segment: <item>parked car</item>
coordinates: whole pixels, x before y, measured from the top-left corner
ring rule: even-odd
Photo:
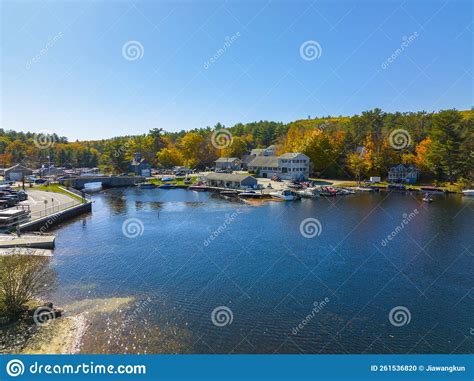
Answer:
[[[19,201],[18,197],[14,196],[1,196],[0,199],[0,201],[3,201],[7,203],[9,208],[10,207],[17,205],[19,202]]]
[[[17,192],[17,195],[20,201],[24,201],[28,199],[28,194],[25,192],[21,190]]]
[[[0,209],[5,209],[11,206],[9,204],[8,201],[4,200],[2,200],[0,199]]]
[[[47,182],[49,180],[43,179],[37,179],[33,182],[36,184],[43,184]]]

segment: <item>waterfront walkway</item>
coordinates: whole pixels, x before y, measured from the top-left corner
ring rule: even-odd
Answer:
[[[18,236],[14,234],[6,234],[4,235],[0,235],[0,249],[11,248],[17,248],[22,247],[26,248],[47,249],[53,249],[55,244],[55,235],[46,235],[24,234]]]

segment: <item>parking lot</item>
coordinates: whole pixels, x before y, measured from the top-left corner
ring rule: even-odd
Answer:
[[[64,194],[44,191],[27,189],[28,200],[20,202],[21,205],[29,205],[32,216],[42,214],[50,214],[55,212],[80,203],[79,201],[69,196]]]

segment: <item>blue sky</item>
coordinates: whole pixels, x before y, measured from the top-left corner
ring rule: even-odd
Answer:
[[[467,109],[473,106],[473,21],[472,4],[468,1],[241,1],[213,2],[67,1],[1,2],[1,107],[0,124],[1,128],[35,132],[49,130],[73,139],[98,139],[121,135],[143,133],[157,126],[169,131],[211,126],[219,122],[227,126],[259,120],[289,121],[309,116],[352,115],[378,106],[386,111],[429,111],[450,108]],[[136,60],[123,46],[130,41],[137,41],[139,55]],[[310,45],[307,51],[300,47]]]

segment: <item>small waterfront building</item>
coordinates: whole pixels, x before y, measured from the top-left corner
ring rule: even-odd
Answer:
[[[390,168],[388,175],[388,181],[398,183],[402,182],[405,183],[413,184],[417,182],[419,177],[419,172],[414,165],[406,165],[400,164]]]
[[[221,157],[215,161],[215,168],[217,169],[221,169],[240,170],[242,167],[242,162],[239,158],[233,157]]]
[[[43,165],[39,170],[35,171],[34,172],[38,174],[38,175],[42,177],[51,176],[60,176],[64,175],[65,171],[64,168],[51,166]]]
[[[33,170],[22,165],[18,164],[17,165],[4,169],[4,179],[8,181],[22,181],[22,179],[32,175],[33,174]]]
[[[307,179],[309,176],[309,168],[310,162],[309,157],[301,153],[286,153],[279,156],[259,156],[254,159],[247,165],[250,172],[257,174],[258,177],[269,178],[276,176],[283,180],[298,180]]]
[[[211,173],[205,176],[205,181],[208,186],[220,187],[227,188],[244,188],[253,187],[257,185],[257,179],[253,176],[242,174],[213,173]]]
[[[134,158],[130,164],[129,167],[130,172],[132,172],[136,175],[138,176],[149,177],[151,176],[151,166],[146,159],[142,157],[141,153],[135,153]]]

